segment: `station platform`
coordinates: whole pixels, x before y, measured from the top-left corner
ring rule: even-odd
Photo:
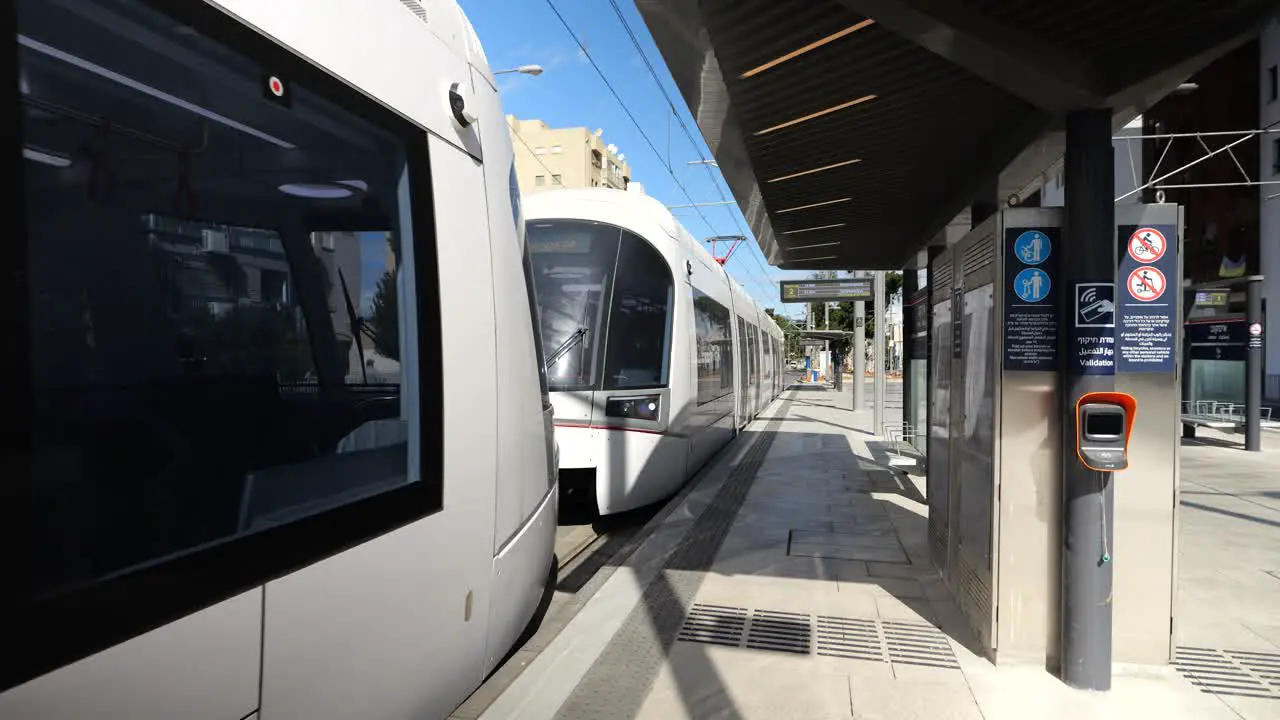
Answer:
[[[1116,666],[1110,693],[1087,693],[1067,688],[1039,662],[994,665],[976,652],[972,634],[927,556],[924,480],[890,465],[889,445],[872,432],[871,411],[850,411],[849,383],[841,393],[822,385],[793,385],[694,481],[653,517],[617,562],[594,576],[588,599],[545,625],[498,674],[506,677],[483,701],[464,704],[454,718],[508,719],[824,718],[966,720],[1152,717],[1209,720],[1280,718],[1280,579],[1251,566],[1261,563],[1280,569],[1280,493],[1274,492],[1278,454],[1256,455],[1234,480],[1187,477],[1221,464],[1212,453],[1245,454],[1201,442],[1183,477],[1202,492],[1185,523],[1197,540],[1184,536],[1179,634],[1201,643],[1178,651],[1182,666]],[[1203,686],[1221,677],[1195,653],[1221,648],[1228,639],[1254,660],[1253,693],[1216,694]],[[1238,540],[1260,550],[1230,559],[1230,521],[1250,529]],[[1249,592],[1248,607],[1230,595]]]

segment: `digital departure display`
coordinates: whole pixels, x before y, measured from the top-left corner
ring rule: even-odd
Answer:
[[[874,298],[871,278],[844,278],[846,279],[785,281],[780,281],[781,303],[791,303],[834,301],[868,301]]]

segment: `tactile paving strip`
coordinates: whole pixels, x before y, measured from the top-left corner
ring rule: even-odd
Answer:
[[[791,396],[782,403],[746,453],[731,470],[713,499],[668,558],[663,569],[645,589],[642,596],[605,649],[559,710],[556,717],[565,720],[636,717],[666,660],[667,653],[685,624],[685,615],[722,544],[760,468],[794,396],[793,390]],[[707,620],[713,627],[717,621]]]
[[[851,618],[790,612],[713,605],[695,604],[678,636],[679,641],[706,643],[761,650],[948,669],[960,669],[948,639],[941,630],[927,623],[881,619]],[[714,624],[714,632],[707,630]]]
[[[1280,653],[1179,646],[1175,652],[1174,666],[1194,685],[1203,692],[1211,694],[1280,700]]]

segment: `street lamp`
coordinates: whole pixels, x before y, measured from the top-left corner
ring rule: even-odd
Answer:
[[[528,64],[514,68],[492,72],[494,76],[503,74],[518,73],[533,76],[537,76],[543,73],[543,67],[536,64]]]

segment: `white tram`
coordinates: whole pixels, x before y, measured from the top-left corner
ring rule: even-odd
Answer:
[[[661,203],[639,191],[592,189],[538,192],[524,197],[526,225],[560,453],[560,492],[567,501],[585,493],[601,514],[616,513],[659,501],[677,490],[782,391],[784,335],[773,320]]]
[[[510,140],[493,78],[472,27],[451,0],[16,0],[0,11],[11,44],[0,62],[10,83],[2,136],[21,145],[1,166],[16,201],[1,255],[5,347],[0,393],[7,425],[0,446],[0,538],[5,568],[0,600],[0,718],[392,719],[445,717],[496,667],[535,612],[551,570],[557,507],[552,415],[539,353]]]

